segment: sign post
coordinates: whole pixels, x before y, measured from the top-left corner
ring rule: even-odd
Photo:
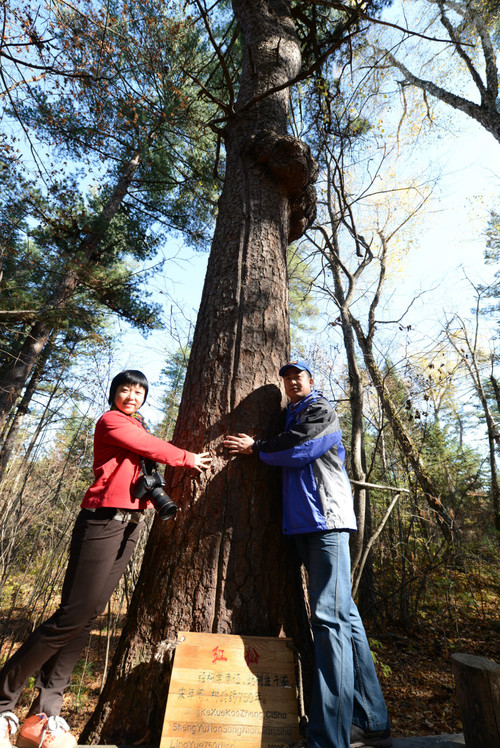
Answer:
[[[279,748],[296,743],[300,739],[294,655],[290,639],[278,638],[181,632],[178,637],[161,740],[160,748]]]

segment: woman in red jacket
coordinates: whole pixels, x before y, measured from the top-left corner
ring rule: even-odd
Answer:
[[[200,473],[211,465],[211,458],[208,452],[197,454],[181,449],[149,433],[137,411],[144,402],[148,392],[148,380],[139,370],[125,370],[113,378],[108,399],[112,408],[97,421],[94,438],[94,482],[85,494],[72,536],[69,560],[58,610],[35,630],[4,666],[0,673],[0,748],[10,748],[9,735],[17,731],[18,721],[12,711],[27,680],[36,670],[41,669],[36,684],[39,690],[16,741],[19,748],[75,748],[76,741],[64,719],[59,716],[65,687],[69,684],[72,671],[97,617],[102,613],[132,554],[139,535],[145,510],[150,504],[146,496],[135,498],[135,487],[141,475],[141,457],[164,464],[194,469]]]

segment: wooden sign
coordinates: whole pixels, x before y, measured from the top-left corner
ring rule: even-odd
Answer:
[[[262,748],[279,748],[288,744],[292,745],[300,739],[298,716],[295,661],[290,639],[182,632],[178,635],[179,643],[176,648],[160,748]]]

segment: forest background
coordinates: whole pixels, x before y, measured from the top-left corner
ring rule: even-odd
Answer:
[[[310,360],[317,385],[336,402],[343,426],[360,530],[353,544],[353,582],[388,699],[396,734],[458,732],[461,724],[453,697],[450,652],[461,650],[498,658],[498,569],[499,497],[498,274],[500,231],[498,208],[498,10],[488,3],[412,0],[393,4],[321,2],[259,3],[252,12],[290,15],[301,43],[302,69],[289,82],[288,144],[304,143],[315,163],[316,206],[298,210],[287,254],[291,351]],[[68,538],[77,507],[92,478],[92,437],[95,420],[104,409],[110,377],[126,366],[145,370],[153,384],[146,414],[160,436],[171,439],[177,421],[207,257],[227,173],[228,125],[238,108],[239,74],[245,43],[244,2],[182,3],[141,0],[133,3],[2,3],[1,77],[2,101],[0,228],[1,275],[0,422],[0,526],[1,644],[4,657],[53,608],[61,582]],[[93,709],[138,579],[143,547],[131,566],[80,663],[64,706],[73,722],[81,727]],[[292,174],[281,153],[266,178],[282,185]]]

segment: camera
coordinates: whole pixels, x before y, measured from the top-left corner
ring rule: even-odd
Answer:
[[[159,516],[162,520],[166,520],[174,516],[177,510],[177,506],[163,490],[165,483],[164,479],[158,471],[158,464],[148,459],[141,459],[141,464],[143,473],[138,480],[135,486],[134,494],[136,498],[140,499],[145,497],[150,500]]]

